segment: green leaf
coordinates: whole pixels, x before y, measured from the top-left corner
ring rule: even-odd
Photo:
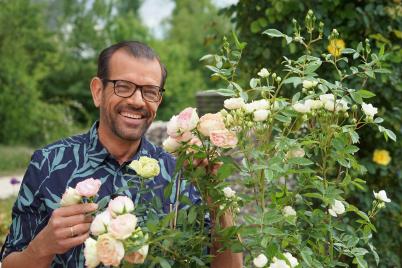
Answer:
[[[358,265],[358,268],[368,268],[367,262],[364,260],[362,256],[356,256],[354,260],[355,260]]]
[[[323,198],[321,194],[317,193],[306,193],[301,195],[303,195],[303,196],[311,198],[315,198],[320,199],[322,200]]]
[[[372,92],[367,90],[361,89],[356,92],[363,98],[371,98],[377,95]]]
[[[269,29],[267,30],[266,30],[262,33],[265,34],[266,34],[272,37],[282,37],[285,35],[276,29]]]
[[[293,157],[295,158],[290,158],[288,161],[288,163],[292,164],[303,165],[310,165],[314,163],[314,162],[306,158],[300,157]]]
[[[195,206],[191,207],[191,208],[188,215],[188,220],[189,224],[192,224],[195,220],[197,216],[197,211]]]
[[[293,83],[294,87],[296,87],[300,84],[302,84],[302,79],[299,77],[290,77],[286,79],[282,82],[285,84]]]
[[[161,257],[158,257],[159,264],[160,264],[162,268],[171,268],[171,266],[167,260]]]
[[[256,87],[258,83],[259,79],[253,78],[252,78],[249,83],[251,88],[253,89],[256,88]]]
[[[349,48],[346,48],[342,50],[342,54],[351,54],[357,52],[353,49]]]

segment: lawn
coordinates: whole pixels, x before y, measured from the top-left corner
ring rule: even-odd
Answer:
[[[34,149],[24,146],[18,146],[0,145],[0,153],[1,157],[0,166],[0,176],[7,176],[20,174],[24,173],[24,172],[28,165],[32,154]]]
[[[11,223],[11,215],[12,207],[15,201],[15,196],[5,199],[0,199],[0,249],[3,244],[9,230],[9,227]]]

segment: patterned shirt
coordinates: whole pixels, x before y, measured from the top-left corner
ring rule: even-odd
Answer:
[[[177,190],[174,177],[175,159],[162,149],[152,144],[143,137],[137,152],[130,161],[120,165],[101,144],[98,137],[98,122],[96,122],[88,133],[61,140],[42,149],[35,151],[23,179],[20,191],[12,211],[12,222],[9,234],[1,251],[0,258],[4,259],[7,255],[15,251],[21,251],[27,247],[29,243],[46,225],[54,209],[58,208],[61,198],[67,187],[75,187],[77,183],[91,177],[101,180],[102,184],[94,202],[107,203],[117,190],[128,185],[129,180],[134,183],[134,187],[126,189],[122,194],[131,197],[136,205],[157,196],[162,204],[161,215],[168,212],[170,208],[174,203]],[[152,179],[146,181],[146,187],[152,190],[141,195],[138,192],[139,182],[134,179],[135,171],[127,166],[133,160],[137,160],[141,156],[147,156],[158,160],[160,167],[160,174]],[[55,257],[51,267],[84,267],[83,244]],[[185,183],[180,183],[180,191],[188,197],[194,203],[200,202],[199,196],[194,187],[187,187]],[[173,185],[170,197],[164,197],[164,189],[171,181]]]

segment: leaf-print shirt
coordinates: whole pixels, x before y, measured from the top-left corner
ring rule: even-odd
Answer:
[[[152,190],[142,195],[138,193],[138,180],[134,176],[136,172],[127,166],[131,161],[120,165],[101,144],[98,137],[98,123],[97,121],[87,133],[61,140],[34,152],[30,163],[24,176],[18,196],[12,211],[12,222],[9,234],[1,251],[0,258],[4,259],[7,255],[15,251],[21,251],[26,248],[31,240],[46,226],[53,210],[59,207],[60,200],[67,187],[75,187],[77,183],[91,177],[101,180],[102,184],[95,202],[106,204],[116,193],[118,189],[127,189],[119,195],[125,195],[131,197],[136,204],[157,196],[161,202],[160,215],[168,212],[175,202],[176,192],[178,190],[188,197],[194,204],[200,201],[199,196],[195,189],[182,183],[178,186],[174,178],[175,160],[172,156],[159,147],[155,146],[143,137],[137,153],[131,158],[136,161],[141,156],[147,156],[158,160],[160,167],[160,172],[158,176],[146,181],[146,187]],[[56,255],[51,267],[84,267],[83,244],[70,250],[64,254]],[[173,185],[169,195],[164,197],[164,190],[169,184]],[[127,187],[130,181],[135,185],[131,188]]]

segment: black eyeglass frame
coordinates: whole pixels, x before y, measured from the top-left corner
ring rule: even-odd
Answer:
[[[138,89],[140,89],[141,95],[144,101],[145,100],[151,102],[159,102],[161,99],[164,91],[166,90],[163,88],[158,87],[160,86],[150,85],[138,85],[130,81],[119,79],[118,80],[102,79],[103,82],[108,82],[113,83],[113,86],[114,94],[120,97],[125,98],[129,98],[133,96],[137,90]],[[136,87],[132,93],[128,96],[122,96],[116,93],[116,83],[120,81],[127,82],[127,83],[132,84]],[[146,86],[150,86],[155,87],[159,89],[159,99],[157,100],[149,100],[145,98],[144,99],[143,91],[143,87],[145,87]]]

